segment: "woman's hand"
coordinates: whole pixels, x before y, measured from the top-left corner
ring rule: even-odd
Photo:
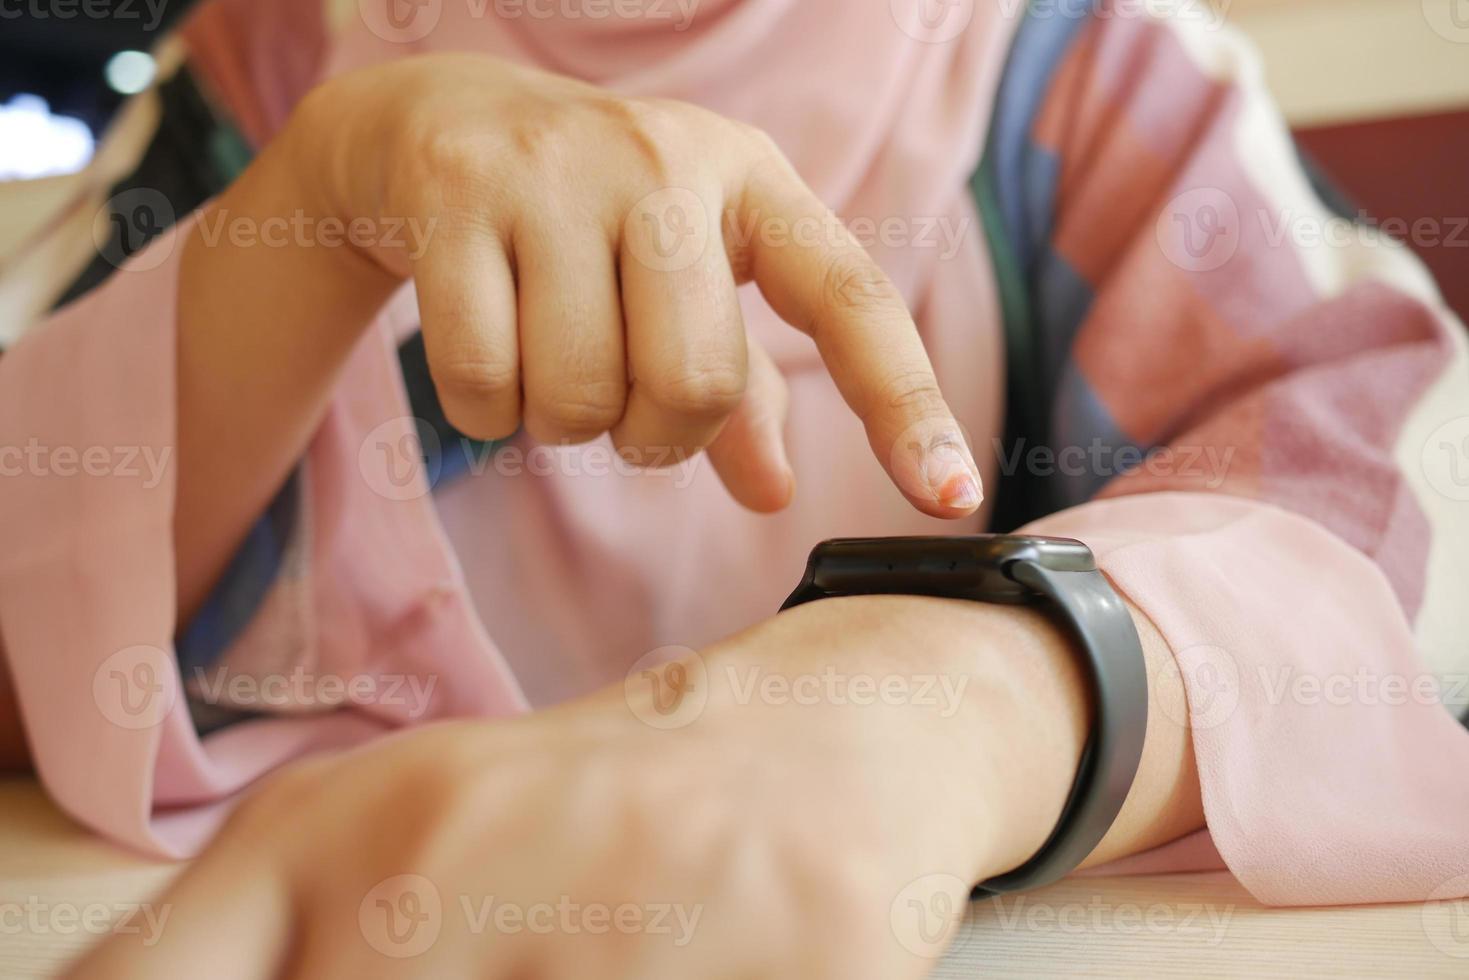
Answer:
[[[781,435],[786,405],[785,385],[767,355],[746,338],[736,286],[754,280],[780,316],[812,336],[841,392],[865,425],[875,456],[915,507],[940,518],[966,516],[980,504],[979,476],[899,292],[762,133],[687,104],[618,96],[583,83],[479,56],[435,56],[408,59],[338,77],[307,96],[275,141],[194,226],[181,264],[179,362],[179,479],[176,515],[181,608],[187,616],[299,457],[361,332],[406,277],[415,279],[430,367],[449,418],[471,437],[507,437],[521,424],[542,441],[579,441],[609,432],[632,465],[674,464],[704,449],[736,499],[757,510],[781,509],[794,489]],[[317,241],[327,222],[352,233]],[[219,433],[230,432],[232,452],[219,453]]]
[[[73,978],[504,977],[694,980],[735,976],[901,980],[926,974],[972,883],[1020,864],[1043,844],[1066,799],[1089,722],[1082,672],[1065,636],[1037,612],[956,601],[905,597],[862,597],[802,606],[676,665],[631,673],[629,683],[575,704],[505,723],[451,723],[398,735],[336,758],[305,762],[265,783],[203,856],[159,899],[169,916],[156,945],[142,947],[137,936],[114,936],[76,966]],[[1172,703],[1151,713],[1145,757],[1128,804],[1094,858],[1110,859],[1166,841],[1201,825],[1198,790],[1181,718],[1183,693],[1160,637],[1139,618],[1157,697]]]
[[[920,976],[923,964],[891,941],[878,845],[818,793],[819,770],[762,772],[780,747],[762,739],[734,745],[714,736],[664,737],[628,718],[574,712],[507,725],[454,724],[421,729],[340,758],[302,765],[273,781],[243,808],[208,852],[156,903],[169,915],[151,948],[127,938],[111,943],[75,969],[74,978],[261,980],[268,978],[498,978],[676,980],[740,976],[891,980]]]
[[[977,477],[900,293],[762,133],[689,104],[622,97],[584,83],[484,57],[452,56],[411,59],[336,79],[309,96],[294,122],[309,198],[341,218],[407,219],[423,230],[422,241],[371,247],[367,253],[394,276],[415,278],[432,374],[451,422],[472,437],[510,436],[522,423],[541,442],[579,442],[609,432],[632,463],[680,462],[705,449],[737,499],[758,510],[779,509],[790,497],[791,475],[781,443],[785,388],[769,358],[747,339],[735,287],[753,279],[781,317],[814,337],[836,382],[866,426],[876,455],[916,506],[939,517],[970,513],[979,502]]]

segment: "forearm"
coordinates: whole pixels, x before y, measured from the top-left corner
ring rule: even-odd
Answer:
[[[203,599],[253,521],[259,516],[302,454],[325,409],[338,374],[357,339],[400,282],[348,244],[287,229],[314,228],[325,215],[297,178],[301,167],[293,129],[289,129],[196,221],[182,246],[178,322],[178,491],[174,518],[180,616],[185,619]]]

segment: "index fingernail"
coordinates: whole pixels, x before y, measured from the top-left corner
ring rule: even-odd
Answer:
[[[932,498],[945,507],[965,511],[975,509],[982,500],[978,477],[966,454],[952,440],[944,440],[931,447],[923,464],[923,473]]]
[[[940,496],[940,503],[949,508],[964,511],[969,511],[978,507],[983,500],[977,483],[972,476],[964,475],[952,482]]]

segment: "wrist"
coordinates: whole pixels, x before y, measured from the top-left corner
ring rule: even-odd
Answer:
[[[942,870],[975,882],[1018,866],[1040,849],[1061,814],[1090,725],[1090,699],[1078,654],[1065,630],[1036,609],[907,596],[873,596],[826,600],[793,609],[704,657],[710,676],[710,718],[735,726],[785,732],[786,751],[816,751],[815,771],[845,766],[847,778],[837,781],[839,820],[868,822],[884,852],[906,863],[909,876]],[[893,840],[911,841],[911,846],[894,850]]]
[[[406,124],[374,89],[363,85],[355,72],[317,85],[299,102],[277,140],[299,196],[308,212],[344,225],[373,229],[371,235],[346,235],[344,253],[362,270],[371,269],[370,277],[395,288],[412,275],[408,253],[427,247],[427,241],[410,241],[406,230],[433,227],[395,197],[389,176],[402,165],[396,163],[395,136]],[[397,229],[390,235],[383,233],[386,228]]]

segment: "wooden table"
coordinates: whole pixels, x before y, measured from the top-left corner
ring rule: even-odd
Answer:
[[[952,980],[1019,976],[1128,977],[1160,975],[1207,977],[1469,976],[1469,902],[1339,909],[1279,910],[1259,906],[1226,874],[1072,880],[1038,892],[974,906],[947,958],[938,964],[933,976]],[[130,904],[144,901],[176,874],[177,866],[155,864],[101,842],[63,817],[30,781],[0,781],[0,979],[49,977],[104,929],[100,922],[124,913]]]

